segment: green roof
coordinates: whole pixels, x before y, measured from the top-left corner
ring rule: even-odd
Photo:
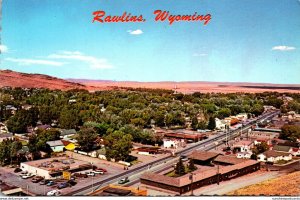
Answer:
[[[283,146],[277,145],[273,147],[273,150],[277,151],[288,152],[289,152],[289,151],[291,147],[287,146]]]

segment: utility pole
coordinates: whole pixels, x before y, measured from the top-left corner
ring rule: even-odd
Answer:
[[[220,176],[219,169],[219,165],[217,165],[217,184],[218,186],[220,181],[219,178],[219,174]]]
[[[190,175],[191,183],[191,196],[194,196],[193,189],[193,175],[194,175],[191,171],[191,177]]]

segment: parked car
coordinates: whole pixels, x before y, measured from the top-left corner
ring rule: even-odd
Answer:
[[[52,181],[50,181],[45,185],[50,186],[56,185],[56,182]]]
[[[87,172],[86,175],[91,176],[95,176],[95,173],[93,172]]]
[[[70,186],[70,184],[66,182],[64,182],[57,185],[58,190],[59,189],[62,189]]]
[[[48,192],[47,195],[48,196],[59,196],[61,194],[60,191],[56,190],[52,190]]]
[[[42,180],[38,183],[41,185],[45,185],[49,183],[51,181],[49,180],[46,179]]]
[[[102,170],[103,172],[107,172],[107,170],[103,168],[97,168],[97,170]]]
[[[22,179],[26,179],[30,178],[34,176],[35,175],[29,173],[21,176]]]
[[[105,173],[101,170],[94,170],[96,171],[92,171],[92,173],[99,174],[103,174]]]
[[[118,181],[119,184],[124,184],[128,182],[129,182],[129,181],[128,177],[126,177]]]
[[[72,186],[76,185],[78,183],[73,180],[69,180],[67,183]]]
[[[43,180],[44,178],[40,176],[38,176],[34,177],[31,181],[34,183],[37,183]]]
[[[86,174],[78,173],[74,173],[74,176],[77,177],[83,178],[87,178],[89,176]]]
[[[232,149],[229,147],[225,147],[221,150],[225,152],[227,151],[230,151]]]
[[[20,176],[22,176],[28,174],[28,172],[26,171],[22,171],[20,174]]]
[[[22,169],[18,168],[15,168],[14,172],[17,173],[22,172]]]

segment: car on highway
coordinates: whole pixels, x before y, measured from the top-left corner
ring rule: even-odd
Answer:
[[[90,172],[86,172],[86,175],[91,176],[95,176],[95,173],[91,171]]]
[[[93,171],[92,172],[92,173],[99,174],[103,174],[105,173],[101,170],[95,170]]]
[[[47,196],[59,196],[61,194],[59,190],[52,190],[48,192],[47,191]]]
[[[70,186],[70,184],[66,182],[62,182],[64,183],[59,183],[57,186],[58,189],[62,189]]]
[[[103,172],[107,172],[107,170],[103,168],[97,168],[97,170],[102,170]]]
[[[56,185],[56,182],[52,181],[50,181],[45,185],[50,186]]]
[[[181,155],[180,157],[182,161],[188,161],[189,160],[187,156]]]
[[[126,177],[118,181],[119,184],[124,184],[128,182],[129,182],[129,181],[128,177]]]

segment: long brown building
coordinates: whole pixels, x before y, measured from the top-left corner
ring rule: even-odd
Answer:
[[[142,184],[149,186],[166,190],[172,191],[179,194],[182,194],[192,190],[197,189],[206,185],[214,184],[223,181],[238,177],[246,174],[254,172],[260,169],[260,162],[254,160],[242,159],[238,159],[240,160],[239,164],[235,159],[232,165],[222,166],[217,167],[219,168],[214,168],[204,171],[201,169],[196,170],[191,174],[187,174],[180,177],[175,178],[166,176],[161,174],[151,173],[153,172],[143,174],[140,179]],[[218,162],[222,161],[222,158],[224,158],[227,156],[218,158]],[[224,159],[224,163],[226,163],[231,159]]]

